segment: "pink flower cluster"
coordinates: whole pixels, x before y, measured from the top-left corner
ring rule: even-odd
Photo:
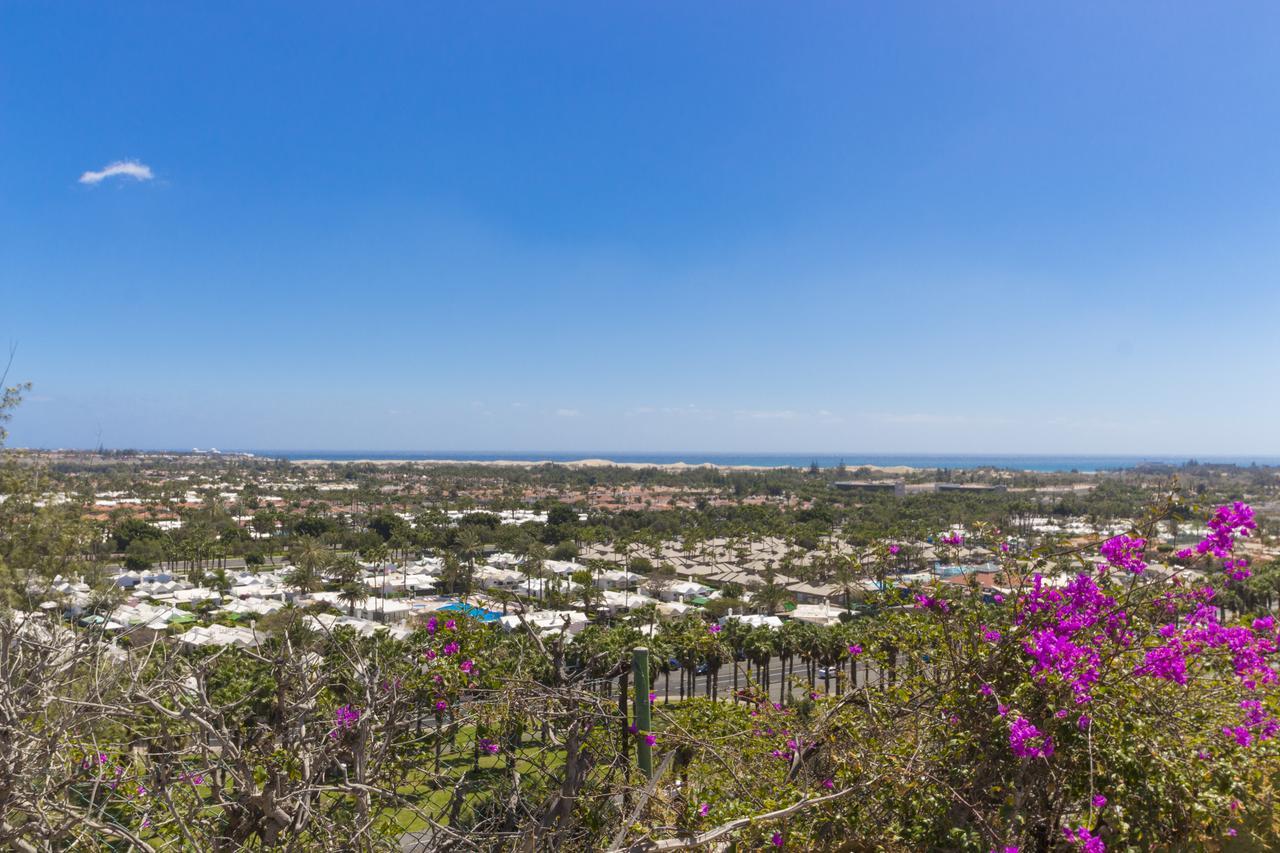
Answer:
[[[1217,622],[1214,608],[1205,600],[1188,617],[1182,629],[1173,624],[1162,626],[1159,632],[1165,642],[1147,651],[1144,661],[1135,667],[1135,675],[1146,675],[1186,685],[1187,658],[1210,649],[1219,649],[1230,655],[1234,671],[1245,687],[1252,690],[1260,684],[1271,684],[1280,679],[1280,672],[1268,662],[1280,649],[1280,637],[1275,630],[1275,620],[1269,617],[1255,620],[1252,626],[1224,626]]]
[[[1018,624],[1023,624],[1029,616],[1042,613],[1048,617],[1023,644],[1024,651],[1035,660],[1030,671],[1038,683],[1046,685],[1048,675],[1053,673],[1063,678],[1070,686],[1078,704],[1090,701],[1092,687],[1098,680],[1102,646],[1109,640],[1127,647],[1132,640],[1127,630],[1128,619],[1123,610],[1117,609],[1115,599],[1105,593],[1092,577],[1082,574],[1062,589],[1046,588],[1040,575],[1035,575],[1033,588],[1023,599],[1023,608],[1017,619]]]
[[[1041,758],[1047,758],[1053,754],[1054,748],[1052,738],[1043,734],[1027,719],[1019,715],[1014,718],[1011,724],[1009,738],[1010,746],[1015,755],[1020,757]]]
[[[329,736],[335,739],[339,737],[342,732],[354,728],[359,722],[361,715],[361,711],[357,708],[348,704],[338,708],[335,713],[334,728],[329,732]]]
[[[1107,540],[1100,548],[1100,552],[1110,567],[1126,570],[1136,575],[1143,573],[1148,566],[1142,558],[1147,544],[1146,539],[1121,535]]]
[[[1198,554],[1212,553],[1216,557],[1225,559],[1233,553],[1236,536],[1248,536],[1250,530],[1257,529],[1253,509],[1243,502],[1237,501],[1229,506],[1225,505],[1217,508],[1214,515],[1207,524],[1210,534],[1195,547]]]
[[[789,737],[785,744],[785,748],[781,749],[775,749],[771,751],[771,756],[781,760],[790,761],[800,749],[798,741],[794,738]],[[783,732],[784,736],[789,733]]]
[[[1073,830],[1064,827],[1063,832],[1068,843],[1072,843],[1078,845],[1082,853],[1105,853],[1106,847],[1102,839],[1083,826]]]
[[[1245,713],[1242,723],[1233,727],[1223,727],[1223,734],[1232,739],[1241,747],[1248,747],[1256,741],[1265,741],[1275,737],[1280,730],[1280,721],[1268,713],[1257,700],[1245,700],[1240,703],[1240,707]]]
[[[96,765],[103,765],[109,762],[109,757],[104,753],[99,753],[95,756],[89,756],[82,760],[81,765],[82,769],[88,769]]]
[[[965,540],[963,535],[957,531],[942,537],[940,541],[943,544],[955,547],[959,547],[963,545]]]
[[[1248,559],[1233,557],[1236,537],[1248,537],[1251,531],[1257,528],[1253,509],[1243,502],[1237,501],[1232,504],[1218,507],[1213,516],[1207,523],[1209,535],[1198,543],[1194,552],[1201,555],[1210,554],[1223,561],[1224,572],[1233,580],[1240,581],[1251,576]],[[1189,559],[1193,556],[1193,549],[1188,548],[1177,551],[1176,556],[1181,559]]]
[[[428,619],[426,626],[426,630],[429,635],[435,635],[440,629],[440,623],[437,617],[433,616]],[[444,624],[444,630],[453,631],[457,629],[457,622],[453,619],[448,619]]]
[[[927,609],[936,610],[942,613],[948,613],[950,609],[949,605],[944,599],[936,598],[922,594],[915,594],[915,607],[918,609]]]

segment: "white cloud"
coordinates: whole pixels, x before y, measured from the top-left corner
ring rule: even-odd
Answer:
[[[78,178],[81,184],[95,185],[108,178],[116,176],[130,177],[139,181],[151,180],[154,176],[150,168],[137,160],[115,161],[99,171],[86,171]]]
[[[564,408],[560,408],[555,411],[556,416],[570,418],[579,417],[581,414],[580,410]]]

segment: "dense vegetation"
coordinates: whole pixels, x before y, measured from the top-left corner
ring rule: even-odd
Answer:
[[[227,508],[211,498],[172,532],[124,515],[91,522],[88,499],[103,483],[82,469],[54,473],[10,455],[0,507],[0,565],[12,610],[0,617],[0,843],[19,849],[375,849],[415,841],[430,849],[667,850],[729,843],[738,848],[1024,850],[1187,848],[1248,836],[1260,845],[1274,841],[1280,631],[1273,616],[1278,566],[1243,563],[1238,543],[1264,533],[1241,492],[1274,488],[1273,480],[1189,476],[1159,499],[1153,485],[1169,473],[1108,479],[1097,489],[1048,497],[1012,493],[917,496],[837,495],[790,471],[775,482],[805,499],[783,504],[716,504],[578,514],[550,496],[548,521],[506,526],[483,514],[448,521],[449,500],[425,496],[409,524],[372,479],[343,499],[350,512],[325,512],[301,489],[283,509]],[[170,562],[213,574],[231,555],[292,556],[307,584],[341,585],[355,553],[386,559],[427,548],[462,566],[490,545],[540,557],[593,542],[778,536],[802,546],[839,537],[884,556],[902,535],[931,535],[959,520],[980,531],[968,542],[942,540],[939,547],[986,546],[1001,564],[1007,597],[974,587],[886,587],[853,619],[824,629],[793,622],[776,631],[690,617],[657,623],[652,612],[590,626],[574,639],[561,632],[511,631],[441,612],[404,639],[315,629],[300,608],[285,608],[258,625],[266,640],[258,648],[213,650],[157,641],[110,640],[101,630],[30,614],[53,575],[100,573],[110,561]],[[1018,554],[1001,548],[1023,518],[1040,514],[1135,519],[1127,534],[1071,543],[1047,539]],[[1148,570],[1157,523],[1209,523],[1198,543],[1168,558],[1172,579]],[[649,647],[652,724],[642,729],[631,699],[632,650]],[[264,540],[247,537],[231,517],[263,514]],[[51,503],[49,476],[59,489],[81,479],[80,499]],[[735,661],[733,694],[724,696],[712,672]],[[708,471],[689,473],[718,492],[737,488]],[[637,762],[644,746],[653,752],[652,780]],[[529,470],[513,477],[580,476]]]

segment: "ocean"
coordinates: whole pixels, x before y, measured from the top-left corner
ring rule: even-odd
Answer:
[[[825,469],[844,463],[850,470],[860,466],[969,469],[986,467],[1047,472],[1088,472],[1124,469],[1151,463],[1181,465],[1193,456],[1080,455],[920,454],[812,453],[748,453],[680,452],[644,453],[600,451],[551,452],[531,451],[352,451],[271,449],[259,450],[224,451],[252,453],[256,456],[293,460],[314,459],[333,461],[370,460],[419,460],[567,462],[589,459],[605,459],[620,463],[669,464],[679,463],[735,466],[808,468],[813,462]],[[1247,466],[1254,463],[1261,465],[1280,465],[1280,456],[1195,455],[1196,461]]]

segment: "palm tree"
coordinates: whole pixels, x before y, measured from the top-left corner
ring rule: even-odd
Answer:
[[[630,554],[633,543],[631,536],[625,535],[618,538],[615,542],[614,549],[616,553],[621,553],[621,568],[626,569],[630,561]]]
[[[718,635],[708,632],[704,634],[703,647],[703,658],[707,663],[707,676],[706,695],[711,698],[718,698],[718,675],[721,666],[730,653],[724,643],[719,640]]]
[[[300,564],[294,564],[284,579],[286,585],[296,590],[299,595],[304,595],[317,590],[322,586],[321,578],[318,574]]]
[[[681,551],[686,559],[691,560],[699,551],[701,539],[700,531],[694,530],[685,532],[681,539]]]
[[[582,569],[573,572],[570,577],[573,582],[578,585],[578,592],[581,597],[584,611],[590,616],[592,610],[592,604],[595,598],[595,589],[592,574],[588,569]]]
[[[332,552],[317,539],[313,537],[303,537],[295,543],[290,556],[293,567],[286,578],[286,583],[302,595],[317,590],[321,587],[324,573],[332,561]]]
[[[744,651],[750,662],[756,665],[757,679],[764,688],[767,696],[769,687],[770,662],[774,652],[774,635],[772,630],[764,627],[758,627],[750,630],[744,644]]]
[[[793,594],[779,583],[772,568],[767,568],[762,575],[763,583],[752,593],[752,600],[758,612],[773,614],[784,604],[793,600]]]
[[[853,627],[852,623],[844,623],[837,629],[840,636],[840,644],[846,652],[855,644],[861,645],[859,632]],[[851,653],[847,655],[849,664],[850,678],[849,686],[851,690],[856,688],[858,684],[857,670],[859,657]]]
[[[843,595],[843,603],[845,610],[850,610],[852,603],[852,591],[858,579],[853,557],[837,556],[833,560],[836,583],[841,587]]]
[[[809,690],[812,694],[816,680],[816,665],[821,653],[821,642],[817,627],[806,624],[803,630],[799,632],[797,643],[798,651],[801,658],[805,663],[806,667]]]
[[[824,668],[824,691],[830,694],[830,680],[833,670],[836,676],[836,692],[840,693],[840,674],[843,669],[836,666],[847,656],[847,645],[844,641],[843,633],[838,626],[823,626],[818,629],[818,660]]]
[[[347,603],[349,616],[354,616],[355,606],[369,598],[369,588],[363,581],[363,570],[355,558],[349,555],[344,555],[333,562],[330,569],[330,579],[338,585],[339,598]]]
[[[290,559],[293,564],[306,570],[317,576],[321,575],[330,564],[332,560],[332,552],[316,537],[304,536],[297,540],[290,552]]]
[[[805,633],[806,623],[798,622],[791,620],[783,624],[777,635],[777,647],[781,662],[781,681],[787,689],[782,702],[786,703],[791,700],[791,686],[787,676],[787,672],[789,665],[794,676],[794,658],[798,651]]]
[[[227,574],[225,568],[219,568],[212,573],[210,580],[210,584],[212,588],[222,594],[228,593],[232,586],[230,579]]]
[[[685,699],[685,681],[689,682],[689,695],[693,696],[696,674],[696,666],[700,662],[699,645],[700,635],[694,632],[701,630],[697,627],[692,628],[686,623],[683,628],[675,637],[675,655],[681,666],[680,698]]]
[[[348,605],[348,615],[354,617],[355,606],[364,602],[370,597],[369,590],[366,584],[358,580],[352,580],[342,584],[338,591],[339,598]]]
[[[458,536],[457,545],[459,556],[465,570],[462,576],[464,594],[470,595],[472,586],[475,566],[475,562],[483,549],[483,542],[479,533],[474,526],[467,526]]]
[[[543,574],[544,563],[548,556],[548,551],[544,544],[536,540],[530,540],[523,548],[523,560],[520,568],[528,577],[539,577]]]
[[[745,641],[750,629],[739,619],[728,619],[722,629],[721,634],[722,639],[733,652],[733,688],[735,700],[739,686],[738,682],[739,670],[739,658],[743,656]]]

